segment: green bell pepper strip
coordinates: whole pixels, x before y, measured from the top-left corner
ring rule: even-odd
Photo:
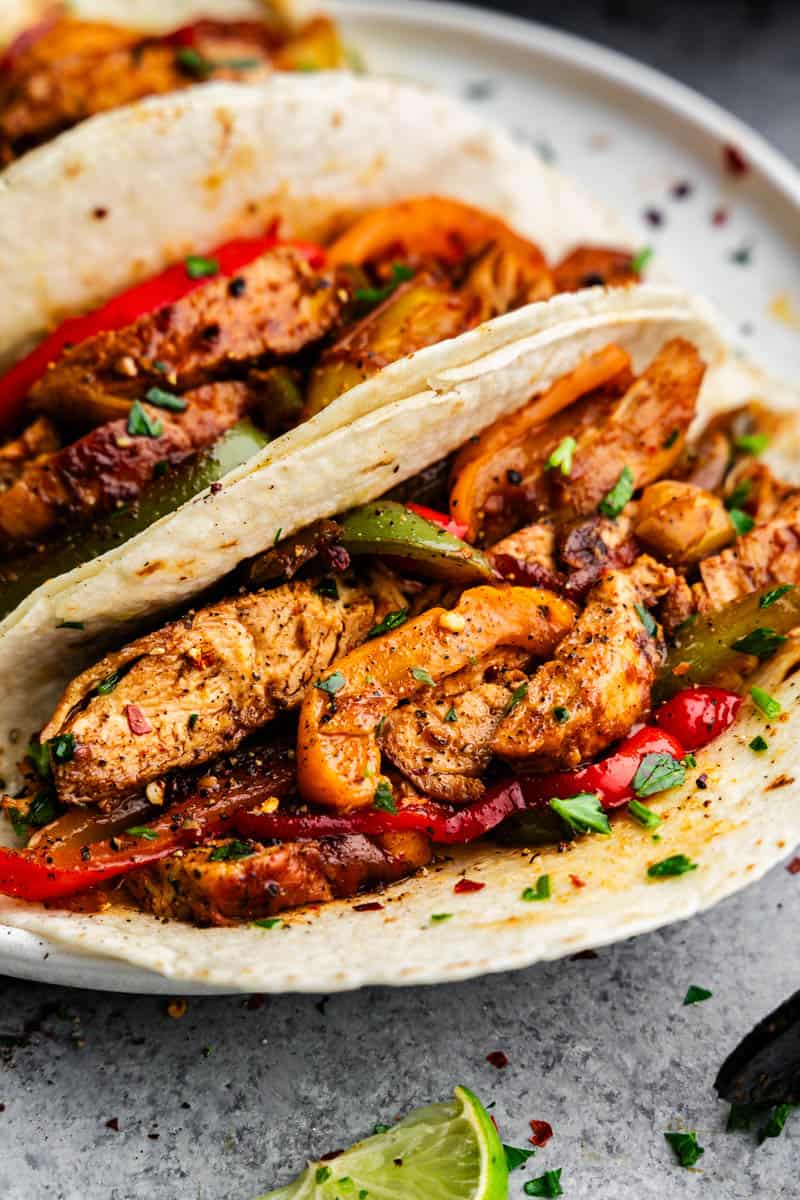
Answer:
[[[155,479],[135,503],[119,510],[97,525],[62,534],[60,542],[48,544],[43,551],[36,551],[6,562],[0,568],[0,619],[12,611],[40,585],[94,559],[129,540],[221,479],[229,472],[251,458],[267,445],[269,438],[248,419],[243,419],[228,430],[211,448],[184,464],[166,470],[165,475]]]
[[[437,525],[395,501],[378,501],[354,509],[343,518],[341,543],[351,556],[372,555],[387,556],[424,575],[464,584],[489,580],[495,577],[493,567],[482,553]]]

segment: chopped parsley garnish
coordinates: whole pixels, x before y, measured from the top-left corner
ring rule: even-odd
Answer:
[[[137,399],[130,408],[126,427],[128,434],[132,436],[144,436],[154,438],[160,437],[163,432],[163,425],[160,420],[151,418],[147,411]]]
[[[114,691],[120,680],[120,671],[113,671],[97,684],[96,690],[99,695],[107,695]]]
[[[511,1172],[524,1165],[529,1159],[535,1155],[536,1151],[532,1149],[514,1147],[504,1144],[503,1147],[508,1171]]]
[[[50,751],[51,760],[58,765],[62,765],[71,761],[74,756],[76,740],[72,733],[58,735],[49,740],[47,744]]]
[[[559,724],[565,724],[570,718],[570,712],[565,706],[555,706],[552,711],[553,719]]]
[[[549,874],[539,876],[537,880],[536,885],[532,887],[526,887],[521,894],[521,900],[528,902],[541,901],[550,899],[552,894],[551,885],[551,879]]]
[[[634,607],[643,625],[648,636],[654,636],[657,632],[657,623],[650,613],[643,605],[636,603]]]
[[[432,914],[430,919],[432,923],[442,923],[448,921],[453,917],[454,913],[435,913],[437,914]]]
[[[315,1181],[318,1185],[324,1183],[330,1179],[332,1175],[332,1171],[330,1167],[326,1166],[321,1166],[316,1170],[315,1177]]]
[[[435,682],[430,674],[426,669],[419,667],[412,667],[410,671],[411,675],[416,681],[432,687],[435,686]]]
[[[554,1170],[548,1170],[542,1175],[525,1183],[523,1189],[525,1196],[552,1198],[559,1197],[564,1194],[561,1184],[562,1167]]]
[[[758,627],[733,643],[731,648],[746,654],[753,655],[763,661],[773,656],[781,645],[788,640],[785,636],[768,627]]]
[[[750,694],[754,704],[764,716],[770,719],[775,719],[781,714],[782,708],[779,702],[758,686],[755,686],[750,689]]]
[[[571,473],[574,453],[577,447],[577,441],[572,437],[567,435],[550,454],[545,464],[545,470],[558,469],[565,477]]]
[[[169,411],[180,412],[185,410],[188,406],[188,402],[184,399],[160,388],[156,387],[151,387],[146,394],[145,399],[151,404]]]
[[[734,441],[735,448],[743,453],[754,456],[758,456],[766,449],[769,444],[769,435],[765,433],[754,433],[737,437]]]
[[[662,822],[662,818],[637,800],[631,800],[627,807],[628,813],[642,826],[646,829],[651,830],[657,828]]]
[[[37,792],[25,811],[10,809],[9,813],[14,831],[19,836],[23,837],[28,835],[31,828],[40,828],[52,822],[58,814],[58,808],[53,790],[49,789]]]
[[[598,795],[594,793],[579,793],[573,797],[564,799],[556,798],[550,800],[550,806],[573,831],[580,834],[594,832],[606,835],[611,835],[611,827]]]
[[[451,704],[446,714],[445,715],[444,720],[449,723],[454,723],[458,721],[458,716],[454,706]]]
[[[705,1151],[698,1143],[695,1132],[673,1132],[669,1131],[664,1133],[665,1138],[672,1148],[680,1165],[685,1168],[693,1167]]]
[[[694,753],[688,752],[681,761],[682,765],[687,769],[697,767],[697,761]]]
[[[391,1125],[380,1123],[376,1123],[373,1128],[373,1136],[381,1135],[387,1133],[391,1129]]]
[[[185,266],[187,274],[191,279],[198,279],[216,276],[219,272],[220,268],[217,260],[197,255],[188,255],[185,260]]]
[[[314,589],[317,594],[324,598],[338,600],[339,596],[338,586],[336,580],[331,576],[326,576],[321,579]]]
[[[405,608],[389,612],[383,619],[369,630],[367,637],[369,639],[375,638],[400,627],[407,621],[408,615],[408,609]]]
[[[362,303],[377,304],[388,298],[397,288],[400,284],[413,278],[414,274],[413,268],[401,263],[395,263],[392,268],[392,278],[385,286],[378,288],[360,288],[353,291],[354,299]]]
[[[739,481],[725,499],[724,504],[726,509],[741,509],[749,498],[751,491],[751,482],[748,478]]]
[[[31,741],[26,749],[27,756],[33,765],[36,772],[42,779],[49,779],[51,775],[51,764],[48,743],[42,743],[38,741]]]
[[[189,715],[187,723],[189,731],[193,731],[196,726],[199,719],[199,713],[194,712]]]
[[[208,862],[227,861],[233,861],[252,856],[256,852],[250,844],[235,839],[216,846],[210,852]]]
[[[599,509],[602,514],[611,518],[617,518],[631,499],[634,491],[634,481],[632,472],[628,466],[624,466],[617,481],[613,487],[606,495],[599,505]]]
[[[132,826],[124,831],[125,836],[144,839],[150,841],[156,840],[159,836],[157,831],[151,829],[146,826]]]
[[[375,791],[373,801],[373,808],[392,813],[396,813],[397,809],[390,784],[385,780],[381,780],[378,784]]]
[[[729,1110],[726,1126],[726,1132],[748,1131],[750,1128],[758,1107],[750,1104],[732,1103]]]
[[[794,585],[788,584],[784,584],[769,590],[762,596],[759,602],[759,608],[763,609],[770,606],[783,596],[794,589]]]
[[[647,871],[648,878],[666,878],[680,876],[698,869],[698,864],[695,863],[684,854],[676,854],[650,866]]]
[[[269,930],[279,927],[283,923],[281,918],[277,917],[258,919],[251,922],[251,924],[257,927]]]
[[[214,64],[195,49],[191,47],[181,47],[176,51],[175,58],[176,63],[185,74],[197,79],[205,79],[214,71]]]
[[[528,684],[526,680],[516,688],[512,693],[511,697],[506,706],[505,711],[505,715],[509,715],[521,702],[526,697],[528,690]]]
[[[749,748],[756,753],[761,753],[767,751],[769,747],[767,741],[759,734],[752,739],[749,744]]]
[[[654,254],[654,249],[650,246],[645,246],[632,256],[630,266],[631,271],[637,274],[641,275],[644,270],[651,260]]]
[[[711,998],[713,994],[710,990],[694,985],[689,985],[683,1001],[683,1005],[688,1006],[703,1002]]]
[[[273,543],[274,546],[278,545],[281,537],[282,531],[282,527],[278,527],[274,536]]]
[[[683,764],[667,753],[650,753],[645,755],[641,761],[632,781],[633,790],[638,798],[645,798],[681,785],[685,782],[686,772]]]
[[[774,1138],[780,1136],[783,1131],[787,1119],[791,1110],[796,1106],[789,1103],[781,1103],[774,1108],[767,1121],[763,1127],[759,1130],[758,1137],[759,1144],[763,1142],[766,1138]]]
[[[670,449],[676,442],[680,435],[680,431],[677,429],[673,429],[667,436],[662,443],[662,449]]]
[[[341,690],[345,685],[345,679],[341,672],[336,671],[326,678],[317,681],[315,687],[331,696],[333,696]]]
[[[738,508],[731,508],[729,511],[729,516],[732,524],[738,536],[741,536],[749,532],[753,529],[755,522],[753,518],[749,514]]]

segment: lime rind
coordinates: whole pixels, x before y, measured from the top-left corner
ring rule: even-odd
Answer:
[[[310,1163],[305,1172],[287,1187],[266,1193],[260,1200],[508,1200],[508,1173],[502,1144],[492,1120],[476,1096],[465,1087],[457,1087],[452,1102],[427,1106],[415,1111],[389,1130],[366,1139],[329,1161]]]

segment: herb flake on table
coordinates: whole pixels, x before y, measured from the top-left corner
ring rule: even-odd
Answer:
[[[683,1000],[683,1006],[688,1006],[703,1002],[711,998],[713,994],[710,990],[704,988],[696,985],[690,985]]]
[[[508,1171],[511,1172],[524,1165],[529,1159],[535,1155],[536,1151],[532,1149],[514,1147],[504,1144],[503,1147],[505,1155]]]
[[[561,1185],[562,1167],[554,1170],[548,1170],[542,1175],[525,1183],[523,1190],[526,1196],[553,1198],[564,1195]]]
[[[685,1168],[689,1168],[695,1165],[704,1152],[704,1148],[698,1144],[695,1131],[681,1132],[665,1131],[664,1136],[671,1147],[680,1165]]]

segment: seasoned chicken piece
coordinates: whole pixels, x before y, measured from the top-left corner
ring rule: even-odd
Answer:
[[[700,611],[714,610],[751,592],[774,583],[800,583],[800,493],[796,492],[781,503],[772,519],[757,526],[739,538],[733,546],[701,562],[699,567],[702,583],[694,589]]]
[[[10,486],[18,477],[27,464],[41,455],[50,454],[57,450],[60,444],[58,435],[51,421],[46,417],[38,417],[17,437],[0,447],[0,489]]]
[[[237,921],[264,918],[290,908],[353,896],[363,889],[394,882],[429,864],[431,857],[430,841],[420,833],[390,834],[374,839],[359,835],[262,847],[254,843],[216,841],[194,850],[177,854],[128,877],[126,888],[140,905],[161,919],[172,918],[204,925],[230,925]]]
[[[579,246],[566,255],[553,269],[556,291],[569,292],[595,286],[621,286],[635,284],[640,277],[633,267],[633,260],[630,251],[594,246]]]
[[[236,596],[196,612],[107,656],[69,685],[41,739],[69,733],[75,738],[74,758],[54,768],[56,786],[61,802],[113,808],[123,798],[173,769],[191,767],[232,749],[281,711],[298,706],[305,691],[333,661],[361,642],[373,623],[376,608],[366,590],[340,584],[338,600],[319,595],[310,584],[295,582],[267,591]]]
[[[594,511],[618,480],[624,468],[631,471],[635,488],[640,488],[664,475],[681,454],[686,432],[693,417],[705,367],[697,351],[689,342],[678,338],[667,343],[646,370],[630,387],[609,418],[601,424],[582,431],[578,438],[569,473],[552,478],[553,504],[564,515],[585,515]]]
[[[688,566],[721,549],[735,538],[735,529],[721,499],[711,492],[685,481],[663,479],[648,486],[639,500],[634,527],[637,539],[652,552],[674,565]]]
[[[555,555],[555,530],[553,524],[545,519],[525,526],[496,543],[489,552],[489,558],[493,562],[507,558],[511,558],[527,564],[535,564],[552,573],[556,570]]]
[[[0,497],[0,542],[8,547],[35,539],[71,519],[85,522],[137,497],[153,479],[157,462],[176,465],[215,441],[242,416],[251,398],[247,385],[241,383],[211,384],[186,394],[187,408],[181,412],[169,412],[147,404],[143,406],[152,429],[161,431],[155,436],[129,434],[127,420],[122,418],[100,425],[73,444],[29,461],[15,482]]]
[[[621,571],[612,571],[592,590],[586,607],[572,631],[560,643],[552,660],[540,667],[531,680],[527,694],[501,722],[491,745],[494,753],[511,761],[515,767],[545,770],[557,767],[573,767],[602,751],[648,712],[656,670],[664,654],[660,639],[649,636],[635,607],[642,599],[634,583]]]
[[[182,392],[209,381],[228,378],[262,356],[292,355],[329,332],[341,311],[344,286],[334,285],[334,277],[323,281],[297,249],[287,246],[274,248],[240,270],[235,289],[227,278],[213,278],[173,304],[143,316],[121,330],[99,333],[64,353],[34,386],[29,397],[34,408],[51,412],[55,418],[89,426],[125,414],[134,398],[143,398],[150,385]]]
[[[744,509],[753,517],[757,524],[767,522],[775,516],[780,506],[795,490],[792,485],[784,482],[776,477],[767,465],[751,457],[747,457],[741,460],[729,473],[725,481],[725,493],[729,504],[733,496],[736,507]]]
[[[480,797],[485,787],[480,778],[491,758],[491,742],[498,725],[511,703],[516,689],[528,683],[522,668],[530,661],[524,650],[507,648],[496,651],[447,679],[429,695],[419,696],[410,704],[391,713],[382,725],[379,740],[382,752],[426,797],[456,804],[466,804]]]
[[[624,573],[636,588],[640,596],[640,603],[646,607],[651,607],[664,597],[672,594],[680,577],[673,568],[658,561],[649,555],[642,553]]]

